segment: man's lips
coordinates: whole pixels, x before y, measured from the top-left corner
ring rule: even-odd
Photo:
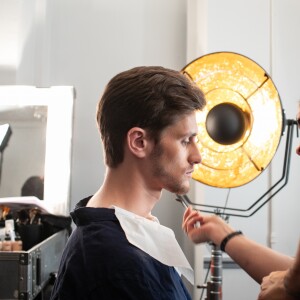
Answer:
[[[192,176],[192,173],[195,171],[193,169],[188,171],[185,173],[189,176]]]

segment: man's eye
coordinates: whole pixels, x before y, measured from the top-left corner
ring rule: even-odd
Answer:
[[[182,141],[182,144],[185,145],[185,146],[190,144],[193,143],[197,144],[198,142],[198,138],[197,136],[193,136],[189,138]]]

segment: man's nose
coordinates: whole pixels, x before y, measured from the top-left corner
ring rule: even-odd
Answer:
[[[200,152],[196,143],[194,144],[193,145],[192,152],[190,158],[190,163],[194,165],[195,164],[200,164],[202,160],[202,158]]]

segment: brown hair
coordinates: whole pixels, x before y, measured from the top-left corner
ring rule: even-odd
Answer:
[[[124,142],[128,131],[134,127],[140,127],[148,131],[156,143],[159,139],[161,131],[166,127],[173,124],[178,117],[203,108],[206,102],[202,91],[188,78],[179,72],[161,67],[154,67],[137,67],[118,74],[110,80],[98,104],[97,111],[97,121],[104,146],[106,160],[106,164],[110,167],[114,168],[123,161],[124,153]]]

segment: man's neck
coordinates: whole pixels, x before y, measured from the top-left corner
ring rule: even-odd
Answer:
[[[161,195],[161,191],[153,190],[148,189],[142,178],[136,173],[132,172],[128,173],[119,168],[120,169],[108,169],[104,181],[102,185],[88,203],[87,206],[94,207],[110,207],[113,205],[134,213],[143,217],[150,218],[151,220],[151,212],[154,206],[159,200]]]

